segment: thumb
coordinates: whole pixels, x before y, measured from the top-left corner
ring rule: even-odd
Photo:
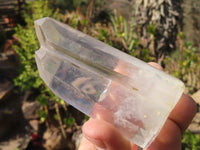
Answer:
[[[125,139],[117,129],[112,125],[102,120],[91,119],[85,123],[82,129],[85,138],[98,147],[107,150],[115,150],[120,149],[127,150],[131,150],[131,145],[129,141]]]

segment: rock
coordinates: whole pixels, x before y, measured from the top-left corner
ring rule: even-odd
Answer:
[[[45,142],[44,141],[43,147],[47,150],[58,150],[63,149],[67,147],[67,140],[63,138],[63,137],[59,129],[57,128],[50,128],[50,129],[48,128],[45,133],[44,132],[43,138]]]
[[[200,125],[197,123],[191,123],[188,128],[189,131],[196,134],[200,134]]]
[[[40,117],[38,115],[37,112],[40,108],[41,106],[37,101],[29,102],[28,102],[27,101],[23,103],[22,106],[22,111],[25,119],[30,120],[36,119]]]
[[[199,125],[200,121],[200,113],[197,113],[193,119],[193,122],[198,123]]]
[[[30,119],[29,124],[32,128],[33,130],[37,132],[39,128],[39,121],[37,120],[31,120]]]
[[[17,149],[17,148],[21,150],[26,149],[26,148],[28,145],[31,139],[31,136],[30,135],[26,135],[22,137],[19,137],[18,139],[18,137],[14,139],[9,139],[9,140],[4,142],[0,142],[0,150],[13,150]]]
[[[78,150],[79,147],[82,139],[83,135],[81,131],[81,128],[73,134],[73,139],[75,142],[75,149]]]
[[[192,132],[193,133],[198,133],[199,135],[200,131],[200,113],[197,113],[193,119],[191,124],[189,125],[188,130]]]
[[[196,103],[200,105],[200,90],[198,90],[198,91],[194,93],[191,97],[195,100]]]
[[[12,85],[11,81],[8,80],[3,76],[1,74],[0,79],[0,100],[1,100],[8,95],[9,95],[13,88],[13,83]]]
[[[1,110],[0,113],[0,123],[1,121],[0,126],[0,140],[5,137],[5,136],[10,134],[13,131],[10,129],[13,129],[15,125],[19,123],[19,121],[15,118],[18,118],[18,113],[20,112],[16,111],[15,112],[14,114],[12,111],[8,110]]]
[[[27,124],[26,120],[24,120],[23,115],[21,111],[21,101],[20,97],[12,92],[2,101],[1,100],[0,107],[0,141],[3,140],[8,139],[6,138],[13,136],[17,136],[20,132],[20,134],[24,134],[26,131],[25,132],[25,127]]]
[[[3,73],[6,77],[14,79],[12,78],[15,78],[17,76],[18,62],[16,58],[16,56],[13,51],[6,51],[8,52],[1,53],[0,56],[0,71],[2,75]]]

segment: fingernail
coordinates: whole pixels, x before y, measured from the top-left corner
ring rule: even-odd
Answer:
[[[89,137],[85,135],[84,136],[84,137],[95,145],[97,147],[102,149],[97,149],[100,150],[106,149],[106,147],[104,143],[100,140]]]

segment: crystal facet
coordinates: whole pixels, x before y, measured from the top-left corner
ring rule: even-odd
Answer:
[[[35,21],[36,32],[41,46],[39,50],[35,53],[38,69],[41,77],[52,91],[59,97],[87,115],[91,117],[105,120],[112,124],[128,139],[141,147],[145,148],[149,146],[158,134],[165,122],[169,114],[177,103],[183,92],[184,88],[184,84],[179,80],[153,67],[138,59],[128,55],[93,38],[67,25],[47,17]]]

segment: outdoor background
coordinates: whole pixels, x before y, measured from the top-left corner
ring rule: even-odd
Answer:
[[[39,43],[36,36],[34,26],[34,20],[48,16],[54,18],[75,28],[124,52],[147,62],[154,61],[163,66],[166,72],[182,80],[186,86],[185,92],[194,98],[199,108],[200,100],[200,0],[90,0],[0,0],[0,150],[72,150],[76,149],[79,144],[81,135],[81,126],[89,118],[71,106],[55,96],[46,86],[39,76],[35,61],[34,52],[39,49]],[[198,111],[188,130],[184,134],[182,141],[182,150],[200,150],[200,115],[198,107]]]

